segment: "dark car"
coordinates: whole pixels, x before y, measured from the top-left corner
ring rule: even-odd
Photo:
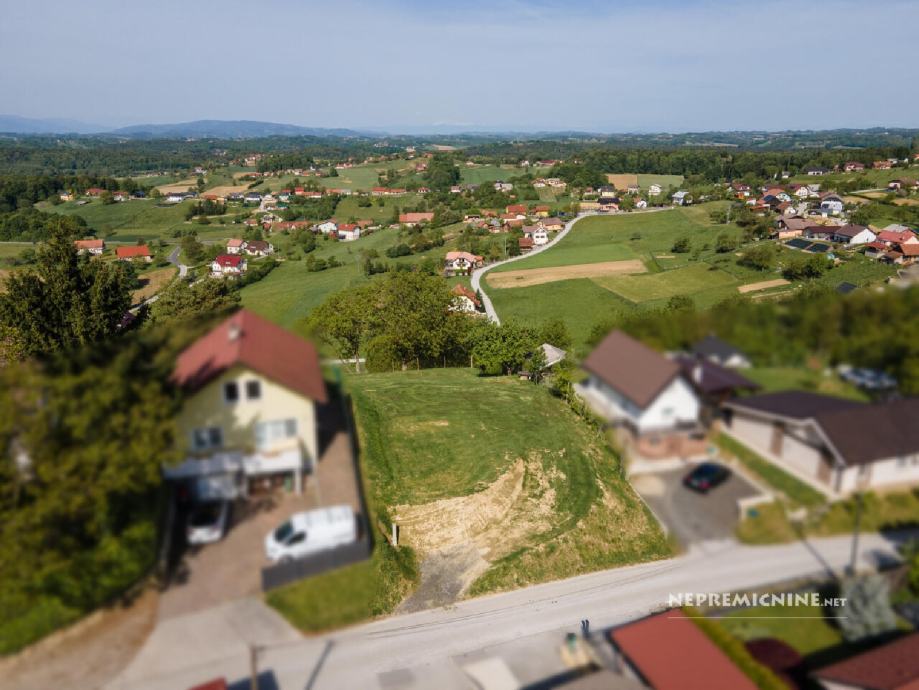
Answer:
[[[701,493],[705,493],[719,485],[728,479],[731,474],[730,470],[726,467],[716,463],[706,462],[698,465],[684,477],[683,483],[686,487]]]

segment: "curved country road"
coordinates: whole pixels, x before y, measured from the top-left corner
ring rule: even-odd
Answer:
[[[594,211],[580,213],[574,218],[566,223],[564,228],[553,239],[543,246],[534,249],[527,253],[490,264],[474,270],[471,276],[471,283],[472,289],[480,294],[486,314],[493,321],[500,324],[500,319],[495,310],[489,297],[484,288],[483,276],[489,271],[499,266],[517,261],[522,260],[547,250],[554,246],[564,238],[578,221],[588,216],[605,215]],[[671,206],[631,212],[629,213],[652,213],[672,210]]]

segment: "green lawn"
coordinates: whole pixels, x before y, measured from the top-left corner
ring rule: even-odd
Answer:
[[[775,637],[785,642],[794,648],[803,656],[842,644],[842,634],[824,618],[822,608],[808,605],[782,606],[756,607],[735,611],[719,621],[726,630],[744,641],[767,637]]]
[[[819,393],[858,400],[868,400],[868,396],[860,389],[842,380],[834,374],[824,375],[822,368],[818,369],[802,367],[755,367],[742,372],[745,376],[762,387],[759,393],[793,389],[807,390]]]
[[[84,205],[78,205],[73,201],[54,206],[43,202],[35,206],[44,211],[82,217],[97,235],[113,242],[135,242],[139,239],[147,241],[154,239],[170,237],[173,230],[195,227],[205,228],[210,226],[195,226],[185,221],[185,213],[190,202],[172,205],[159,205],[152,200],[133,200],[106,205],[96,199]]]
[[[636,304],[652,300],[663,300],[678,295],[691,295],[710,289],[728,286],[736,286],[737,282],[730,274],[702,263],[672,270],[656,273],[629,275],[615,275],[594,279],[597,284]]]
[[[550,168],[534,166],[525,169],[514,165],[479,165],[472,167],[460,165],[461,182],[467,184],[488,184],[499,180],[506,181],[513,177],[519,176],[528,172],[537,177],[545,176]]]
[[[482,378],[469,369],[437,369],[350,377],[349,382],[364,445],[366,478],[372,502],[390,512],[397,506],[416,506],[440,500],[466,496],[483,490],[520,461],[526,462],[524,519],[535,521],[522,527],[514,508],[503,514],[469,515],[469,519],[484,520],[503,537],[492,548],[490,568],[471,586],[473,594],[512,588],[606,567],[663,557],[669,553],[667,540],[626,481],[619,476],[618,462],[600,436],[543,387],[508,377]]]
[[[641,189],[646,190],[652,184],[659,184],[662,188],[662,193],[665,193],[671,187],[679,188],[682,184],[684,179],[682,175],[650,174],[638,174],[638,184]]]

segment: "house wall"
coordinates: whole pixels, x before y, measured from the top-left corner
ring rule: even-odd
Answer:
[[[861,466],[850,466],[840,472],[839,489],[841,493],[850,493],[860,488],[890,488],[900,485],[914,485],[919,484],[919,453],[902,458],[891,458],[877,461],[869,465],[865,471]],[[859,481],[860,472],[867,472],[863,480]]]
[[[777,454],[772,452],[773,422],[735,410],[731,418],[730,430],[740,441],[768,459],[776,459],[792,471],[818,481],[818,471],[821,461],[820,441],[807,425],[788,425],[783,433],[781,452]]]
[[[675,378],[646,408],[641,409],[624,396],[593,375],[588,382],[588,388],[593,394],[594,398],[598,397],[602,400],[606,416],[611,420],[621,420],[630,423],[638,433],[643,433],[658,430],[672,429],[682,424],[695,424],[699,418],[699,401],[693,389],[681,378]]]
[[[314,402],[284,387],[245,367],[236,366],[219,376],[185,401],[178,419],[179,437],[190,455],[194,455],[192,435],[194,429],[218,426],[222,429],[224,449],[230,449],[251,452],[256,451],[255,426],[257,422],[291,419],[297,419],[297,439],[304,452],[306,467],[310,466],[318,457],[318,432]],[[235,404],[224,401],[224,384],[235,380],[239,384],[240,398]],[[250,402],[245,397],[245,382],[257,379],[261,384],[261,398]],[[262,451],[267,454],[291,447],[291,439],[282,439]]]

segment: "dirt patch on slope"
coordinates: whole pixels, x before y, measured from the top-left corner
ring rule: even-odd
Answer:
[[[645,273],[647,269],[641,260],[635,259],[532,269],[525,269],[496,273],[490,273],[485,277],[490,287],[499,288],[527,287],[552,282],[581,278],[595,278],[613,275]]]
[[[466,496],[444,499],[416,506],[398,505],[393,512],[400,527],[401,538],[418,552],[422,559],[421,583],[416,593],[404,602],[400,610],[407,611],[447,604],[461,597],[472,582],[486,570],[491,563],[522,546],[530,536],[550,529],[554,523],[556,495],[551,482],[564,476],[556,469],[547,472],[537,454],[532,454],[528,459],[517,459],[508,470],[482,491]]]
[[[774,279],[740,286],[737,288],[739,293],[746,293],[769,289],[770,288],[788,285],[790,281],[783,279]]]
[[[197,177],[190,177],[183,180],[173,183],[158,186],[155,188],[164,195],[175,192],[184,192],[191,188],[196,188],[197,182]]]

